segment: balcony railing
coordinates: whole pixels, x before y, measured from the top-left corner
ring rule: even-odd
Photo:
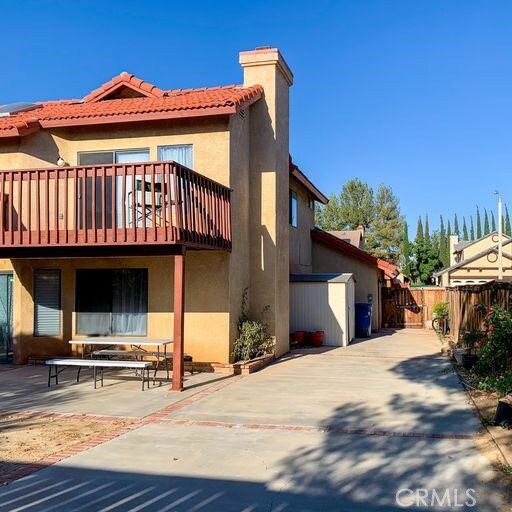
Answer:
[[[0,172],[0,248],[112,246],[152,244],[156,245],[179,244],[201,248],[229,250],[231,246],[230,189],[174,162],[151,163],[121,164],[17,170]]]

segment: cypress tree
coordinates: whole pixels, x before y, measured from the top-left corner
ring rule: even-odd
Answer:
[[[505,215],[504,228],[504,233],[509,236],[511,236],[512,234],[511,225],[508,207],[509,206],[505,205]]]
[[[479,208],[477,205],[476,216],[476,238],[479,239],[482,237],[482,231],[481,218]]]
[[[401,247],[402,256],[403,256],[404,265],[402,269],[402,272],[405,276],[410,278],[412,270],[411,267],[411,245],[409,240],[408,231],[408,227],[407,222],[404,221],[403,237]]]
[[[469,240],[468,231],[466,223],[466,220],[464,216],[463,218],[463,239],[465,240]]]
[[[491,209],[491,230],[492,232],[496,231],[496,222],[495,218],[494,213]]]
[[[470,227],[470,240],[473,241],[475,240],[475,232],[474,227],[473,218],[471,215],[470,220],[471,218]]]
[[[486,209],[484,209],[484,218],[483,235],[485,236],[489,234],[490,232],[490,226],[489,221],[488,214]]]
[[[440,219],[439,242],[439,249],[440,259],[444,267],[448,266],[449,262],[449,241],[447,238],[444,224],[444,220],[441,214]]]
[[[457,214],[454,215],[453,233],[455,235],[460,236],[460,234],[458,220]]]
[[[424,231],[424,237],[425,239],[429,239],[430,238],[429,223],[428,214],[426,214],[426,217]]]
[[[424,237],[423,227],[421,215],[418,219],[417,227],[417,231],[416,235],[415,242],[417,242],[423,239]]]
[[[451,235],[452,235],[450,220],[448,220],[447,230],[446,231],[446,235],[449,241]]]

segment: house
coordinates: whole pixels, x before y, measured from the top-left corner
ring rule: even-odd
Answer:
[[[450,266],[434,274],[434,277],[439,285],[447,287],[471,284],[479,284],[494,280],[498,277],[499,271],[498,243],[499,239],[498,233],[495,231],[474,241],[460,241],[456,235],[450,237]],[[502,251],[503,255],[503,277],[507,280],[512,280],[512,240],[508,235],[503,235]]]
[[[314,202],[327,200],[289,160],[289,89],[293,82],[293,74],[278,49],[265,47],[239,54],[244,84],[183,90],[161,88],[124,72],[79,99],[6,105],[0,115],[0,248],[0,270],[9,277],[12,308],[12,339],[14,362],[23,363],[32,355],[70,354],[69,340],[99,335],[174,339],[173,389],[182,389],[182,350],[198,361],[229,363],[244,291],[248,289],[250,310],[256,318],[268,306],[265,321],[275,339],[277,356],[289,350],[289,265],[307,270],[312,267],[310,250],[302,245],[303,231],[290,236],[298,216],[312,216]],[[312,220],[303,225],[309,238]],[[307,203],[305,213],[297,198]]]

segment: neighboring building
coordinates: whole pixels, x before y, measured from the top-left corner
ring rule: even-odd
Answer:
[[[434,274],[438,284],[445,287],[472,284],[481,284],[496,279],[499,272],[498,263],[498,232],[493,232],[475,241],[460,241],[456,235],[450,237],[450,266]],[[503,277],[507,280],[512,280],[512,240],[508,235],[503,235]]]
[[[0,268],[13,276],[13,343],[15,363],[25,362],[30,355],[70,354],[68,340],[92,335],[141,336],[165,339],[174,336],[175,346],[180,346],[197,361],[229,362],[244,290],[248,288],[250,308],[255,317],[268,305],[267,324],[275,337],[278,356],[289,349],[289,304],[290,238],[293,267],[311,269],[310,249],[301,243],[302,234],[290,236],[289,213],[290,190],[308,202],[308,212],[299,206],[295,213],[309,234],[312,225],[313,201],[327,201],[300,171],[289,164],[289,89],[294,77],[278,50],[267,47],[239,54],[244,74],[244,85],[183,90],[163,90],[125,72],[78,100],[52,101],[4,108],[0,123],[0,217]]]
[[[354,230],[348,230],[328,231],[329,233],[362,250],[365,250],[365,235],[363,226],[359,226]]]

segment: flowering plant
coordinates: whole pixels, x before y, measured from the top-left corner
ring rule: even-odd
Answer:
[[[491,374],[501,374],[505,372],[509,369],[512,356],[512,316],[510,311],[499,304],[496,304],[491,307],[483,307],[481,308],[485,314],[483,323],[485,328],[484,335],[477,343],[479,350],[480,359],[475,367],[476,372],[484,375]]]

